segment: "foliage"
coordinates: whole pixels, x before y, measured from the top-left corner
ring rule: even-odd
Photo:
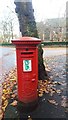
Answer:
[[[43,44],[45,46],[61,46],[66,45],[64,46],[68,45],[68,42],[44,42],[40,43]]]
[[[13,17],[10,11],[6,16],[3,16],[5,17],[1,19],[0,24],[0,43],[8,43],[6,42],[10,43],[11,41],[11,39],[16,38],[17,38],[17,35],[15,33],[15,29],[14,31],[15,27],[15,24],[18,24],[14,21],[16,20],[16,16],[15,15],[13,19]]]
[[[1,34],[0,32],[1,36],[0,35],[1,39],[2,41],[3,39],[3,42],[7,41],[8,43],[11,37],[12,39],[13,35],[13,29],[12,20],[10,19],[5,18],[7,19],[3,20],[2,19],[1,28],[1,32],[0,30]]]
[[[37,27],[39,36],[42,40],[47,41],[65,41],[66,35],[66,19],[64,18],[54,18],[52,19],[48,19],[44,21],[38,22],[37,23]]]

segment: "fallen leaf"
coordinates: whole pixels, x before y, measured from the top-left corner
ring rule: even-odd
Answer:
[[[59,85],[63,84],[61,82],[57,82],[58,86]]]
[[[2,110],[5,111],[5,106],[2,106]]]
[[[54,100],[48,100],[49,103],[56,105],[58,105],[58,103]]]
[[[49,72],[50,72],[51,69],[46,67],[46,71]]]
[[[8,100],[7,99],[5,100],[3,105],[6,106],[8,105]]]
[[[52,90],[56,92],[56,88],[54,87],[52,87]]]
[[[16,106],[18,102],[15,100],[9,105]]]
[[[43,91],[46,91],[44,92],[48,94],[49,93],[46,89]]]
[[[53,84],[57,84],[57,81],[54,81]]]
[[[61,105],[63,107],[68,107],[68,103],[67,96],[62,96]]]
[[[57,78],[59,75],[59,73],[56,73]]]
[[[0,114],[4,113],[3,112],[1,108],[0,110]]]
[[[67,107],[67,105],[66,101],[61,101],[61,106],[63,107]]]
[[[56,91],[52,91],[50,94],[50,96],[54,96],[53,95],[55,92]]]
[[[59,94],[61,94],[61,90],[57,90],[55,91]]]
[[[3,85],[5,86],[2,88],[6,89],[7,87],[7,85]]]
[[[6,98],[5,94],[2,95],[2,100],[4,101]]]
[[[14,98],[16,97],[16,94],[12,94],[11,97]]]
[[[2,120],[3,116],[3,113],[1,113],[0,116],[0,120]]]
[[[42,92],[40,95],[39,93],[39,97],[42,97],[43,96]]]
[[[6,98],[9,99],[10,97],[9,93],[8,95],[7,93]]]

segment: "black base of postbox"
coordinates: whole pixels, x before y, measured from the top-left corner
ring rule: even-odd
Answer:
[[[24,103],[20,101],[18,101],[18,103],[17,107],[18,111],[25,112],[25,113],[33,111],[37,108],[38,104],[38,99],[34,101],[29,103]]]

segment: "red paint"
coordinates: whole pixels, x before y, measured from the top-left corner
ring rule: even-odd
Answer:
[[[18,84],[18,97],[19,101],[22,101],[23,103],[27,103],[35,101],[38,97],[37,89],[38,83],[38,49],[37,45],[42,42],[41,41],[41,40],[36,38],[30,37],[23,37],[21,38],[16,40],[12,40],[12,43],[16,45],[16,49],[17,61],[17,68]],[[30,62],[30,69],[29,71],[25,71],[24,72],[25,68],[23,68],[23,61],[25,60],[29,60],[31,61],[26,61],[25,64],[26,64]],[[29,68],[29,66],[26,67]]]

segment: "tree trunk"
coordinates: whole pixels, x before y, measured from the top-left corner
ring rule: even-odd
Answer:
[[[38,38],[38,34],[36,24],[34,17],[33,11],[34,12],[32,5],[32,1],[31,0],[27,0],[30,2],[14,2],[16,5],[16,9],[15,10],[18,15],[19,23],[20,27],[20,31],[22,35],[23,36],[27,36],[34,37]],[[39,79],[43,80],[46,79],[47,75],[43,61],[43,50],[41,44],[38,46],[38,53],[39,51],[38,58],[39,59],[38,66],[38,79],[41,80]]]

